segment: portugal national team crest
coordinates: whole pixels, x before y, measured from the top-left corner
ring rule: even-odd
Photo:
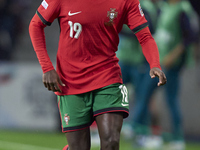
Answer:
[[[109,26],[113,24],[113,20],[117,17],[118,12],[114,11],[117,9],[113,8],[111,8],[109,9],[112,10],[107,12],[107,16],[109,19],[109,21],[105,23],[105,25],[109,25]]]
[[[70,117],[66,114],[65,113],[64,119],[66,123],[67,126],[70,119]]]

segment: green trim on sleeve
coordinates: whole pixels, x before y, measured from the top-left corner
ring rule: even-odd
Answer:
[[[36,12],[36,13],[44,24],[48,26],[52,25],[51,24],[51,22],[46,21],[41,14],[37,11]]]
[[[134,34],[135,34],[141,30],[148,26],[148,22],[145,23],[133,29],[132,30]]]

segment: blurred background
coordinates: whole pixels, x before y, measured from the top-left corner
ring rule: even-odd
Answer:
[[[40,0],[0,0],[0,150],[56,150],[62,149],[66,142],[65,136],[61,133],[59,116],[56,97],[52,92],[48,92],[43,86],[42,79],[42,71],[39,64],[31,43],[28,31],[29,24],[38,7],[42,1]],[[182,1],[176,0],[165,1],[163,5],[161,1],[151,0],[140,0],[146,18],[150,20],[151,31],[153,36],[157,39],[158,46],[165,44],[169,45],[169,43],[162,43],[163,41],[167,41],[168,37],[175,41],[174,36],[164,32],[160,32],[162,24],[168,23],[167,29],[172,26],[176,26],[181,28],[179,38],[182,43],[183,50],[181,52],[181,58],[184,52],[187,52],[187,65],[185,59],[178,76],[179,82],[179,87],[177,90],[178,100],[177,104],[181,114],[181,121],[176,124],[181,124],[181,132],[183,135],[181,142],[182,146],[173,149],[178,150],[186,149],[189,150],[200,150],[200,80],[199,76],[200,72],[199,22],[199,17],[197,12],[200,8],[195,9],[199,2],[194,0],[194,8],[189,1],[181,4]],[[173,136],[172,125],[174,121],[171,113],[172,109],[169,109],[169,103],[166,103],[166,95],[164,86],[153,91],[148,97],[148,101],[144,106],[148,111],[148,124],[137,123],[137,129],[141,131],[137,132],[134,127],[135,115],[134,111],[138,109],[136,91],[145,89],[137,89],[137,83],[127,80],[126,85],[129,89],[130,111],[130,117],[125,120],[122,130],[121,150],[144,149],[166,149],[163,145],[171,141]],[[120,44],[118,56],[130,64],[127,65],[137,64],[140,70],[144,71],[144,64],[142,65],[141,59],[136,62],[129,62],[127,57],[123,57],[122,49],[135,49],[139,50],[134,54],[135,61],[141,56],[140,52],[140,48],[135,40],[130,42],[126,39],[132,39],[132,34],[124,27],[120,36]],[[48,53],[55,66],[56,55],[59,37],[59,26],[56,20],[50,27],[45,28],[46,38]],[[92,149],[95,150],[99,149],[99,141],[95,127],[92,128]],[[173,17],[179,14],[182,14],[181,10],[185,11],[182,21]],[[177,7],[169,5],[169,3],[181,3]],[[173,14],[166,15],[167,10]],[[182,28],[183,21],[186,25]],[[170,17],[175,20],[166,19]],[[171,56],[175,56],[174,52]],[[192,45],[192,48],[187,48]],[[191,35],[188,33],[195,33]],[[161,43],[159,45],[159,38]],[[124,80],[126,79],[123,74]],[[163,55],[163,59],[166,53]]]

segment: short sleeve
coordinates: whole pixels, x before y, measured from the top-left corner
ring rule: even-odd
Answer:
[[[54,20],[54,19],[58,18],[60,10],[60,0],[43,0],[41,4],[37,10],[36,12],[37,14],[40,18],[42,22],[46,25],[50,26],[51,24]]]
[[[142,9],[140,4],[139,0],[127,0],[125,7],[126,5],[126,17],[125,24],[127,24],[130,29],[135,33],[136,33],[147,26],[148,26],[148,24],[147,20],[146,20]]]

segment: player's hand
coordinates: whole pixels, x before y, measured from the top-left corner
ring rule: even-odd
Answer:
[[[163,71],[158,68],[155,67],[150,70],[150,74],[151,78],[153,78],[158,77],[159,79],[159,81],[157,85],[160,86],[166,84],[167,80],[165,75]]]
[[[50,91],[63,93],[62,92],[60,88],[59,85],[64,86],[65,86],[60,79],[60,78],[55,70],[50,70],[52,71],[49,71],[43,74],[43,82],[44,86]]]

